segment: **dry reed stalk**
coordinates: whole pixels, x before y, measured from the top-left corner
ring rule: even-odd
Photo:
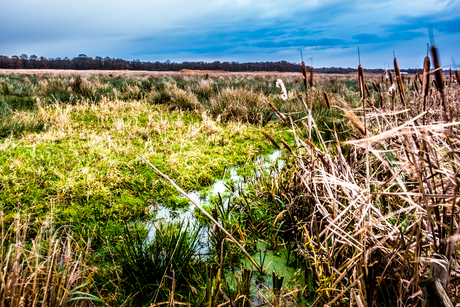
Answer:
[[[363,125],[352,113],[347,111],[345,114],[345,115],[351,122],[361,133],[364,137],[366,135],[366,131],[364,126]]]
[[[268,139],[269,139],[272,144],[273,144],[279,151],[280,147],[274,139],[264,130],[262,130],[262,134]]]
[[[327,92],[324,92],[324,96],[326,104],[329,110],[331,109],[331,106],[329,98]]]
[[[273,104],[274,103],[269,102],[270,107],[271,107],[282,121],[287,124],[288,123],[286,117],[281,113],[279,111]]]

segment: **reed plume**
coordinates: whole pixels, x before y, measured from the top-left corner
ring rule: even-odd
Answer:
[[[283,79],[277,79],[276,84],[277,87],[280,88],[281,93],[280,96],[284,102],[285,100],[286,102],[287,98],[288,98],[286,89],[283,81],[281,80]]]

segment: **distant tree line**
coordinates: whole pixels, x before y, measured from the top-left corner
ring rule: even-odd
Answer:
[[[81,54],[72,59],[66,58],[47,58],[34,55],[29,56],[23,53],[19,56],[15,55],[11,57],[5,56],[0,56],[0,68],[13,69],[60,69],[83,70],[134,70],[157,71],[179,71],[184,69],[193,70],[213,70],[235,72],[252,72],[256,71],[285,72],[301,72],[301,64],[284,61],[272,62],[248,62],[244,63],[234,62],[222,62],[218,61],[210,62],[188,62],[176,63],[168,61],[164,62],[142,62],[138,60],[129,61],[107,57],[103,58],[98,56],[94,58]],[[357,68],[326,67],[321,68],[315,68],[315,72],[324,73],[347,74],[353,72],[357,72]],[[364,69],[365,72],[376,73],[384,73],[384,69]],[[416,73],[417,69],[402,69],[402,71],[409,73]]]

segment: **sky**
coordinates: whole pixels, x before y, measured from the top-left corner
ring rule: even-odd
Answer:
[[[66,57],[72,58],[84,53],[91,57],[101,56],[128,60],[181,62],[186,61],[232,61],[245,62],[284,61],[300,63],[300,48],[306,63],[318,67],[358,67],[358,46],[360,50],[361,64],[366,68],[382,68],[388,63],[391,67],[394,51],[401,68],[418,68],[423,66],[423,59],[426,55],[426,44],[430,42],[428,27],[433,27],[434,39],[441,57],[441,65],[452,65],[455,59],[460,63],[460,0],[441,1],[431,0],[387,0],[383,1],[353,0],[342,1],[332,0],[275,1],[271,0],[171,0],[167,1],[149,0],[110,0],[17,0],[2,2],[0,12],[0,54],[9,56],[23,54],[43,56],[47,58]]]

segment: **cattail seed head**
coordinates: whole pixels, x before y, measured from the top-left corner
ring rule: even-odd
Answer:
[[[423,73],[422,86],[422,93],[423,97],[426,97],[428,94],[430,82],[430,68],[431,62],[430,64],[430,59],[427,55],[424,59]]]
[[[358,79],[360,91],[361,98],[364,100],[365,98],[364,80],[364,76],[363,69],[361,65],[359,65],[358,68]]]
[[[380,92],[380,91],[375,82],[372,82],[372,84],[376,92]]]
[[[304,61],[302,61],[302,72],[304,79],[304,85],[306,89],[307,87],[307,74],[306,67]]]
[[[262,134],[268,139],[269,139],[272,144],[278,149],[280,149],[280,147],[274,139],[264,130],[262,130]]]
[[[403,84],[402,77],[401,75],[397,75],[396,78],[399,91],[401,100],[402,100],[404,104],[406,100],[406,98]]]
[[[289,152],[293,153],[293,150],[292,149],[287,142],[282,139],[280,140],[283,145]]]
[[[287,120],[285,116],[280,112],[279,111],[273,104],[274,103],[269,102],[270,107],[271,107],[282,121],[287,124]]]
[[[455,72],[456,78],[458,83],[460,83],[460,75],[458,71],[459,70],[455,70]]]
[[[310,70],[310,80],[309,78],[310,88],[314,87],[313,86],[314,74],[314,69],[311,65]]]
[[[397,76],[401,75],[400,70],[398,65],[397,60],[398,59],[394,58],[394,67],[396,76]]]
[[[430,48],[433,60],[433,64],[435,69],[435,75],[436,85],[439,92],[443,94],[443,89],[444,85],[442,69],[441,70],[440,65],[437,47],[433,45]]]
[[[324,95],[327,106],[330,111],[331,107],[331,106],[329,98],[327,92],[324,92]]]
[[[370,92],[368,87],[366,83],[364,83],[365,91],[366,89],[367,96],[370,96]]]
[[[351,113],[347,111],[345,114],[345,115],[358,130],[360,131],[362,135],[365,135],[365,129],[362,123]]]
[[[391,71],[389,71],[389,74],[390,84],[393,84],[394,83],[393,80]]]

